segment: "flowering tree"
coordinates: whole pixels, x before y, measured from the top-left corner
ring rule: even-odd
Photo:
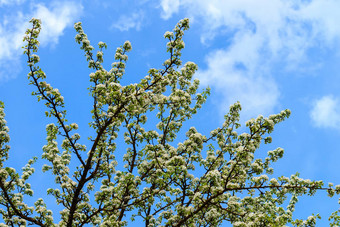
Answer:
[[[93,100],[92,121],[89,126],[95,131],[95,136],[89,138],[91,143],[89,148],[80,143],[80,135],[74,132],[79,128],[76,123],[67,123],[64,99],[60,92],[45,81],[46,75],[38,65],[39,58],[36,54],[39,44],[37,39],[41,28],[40,19],[31,19],[32,28],[27,30],[24,40],[27,44],[24,52],[27,56],[29,69],[28,77],[35,90],[33,94],[47,106],[46,116],[53,118],[55,123],[46,125],[47,143],[43,148],[42,159],[46,160],[42,170],[53,175],[55,179],[55,188],[47,188],[47,194],[55,198],[56,203],[63,207],[56,224],[52,211],[48,209],[43,199],[39,199],[31,206],[24,202],[25,198],[34,194],[28,179],[34,172],[33,164],[38,157],[29,160],[21,175],[14,169],[5,166],[9,150],[9,137],[4,114],[4,104],[0,101],[0,212],[5,226],[24,226],[28,225],[45,226],[123,226],[137,218],[141,218],[147,226],[218,226],[224,221],[229,221],[235,226],[282,226],[288,223],[298,226],[314,226],[318,215],[310,217],[306,220],[293,220],[292,215],[299,195],[312,195],[318,190],[327,190],[329,196],[340,193],[340,186],[333,187],[332,183],[325,187],[322,181],[303,180],[296,175],[269,179],[267,175],[274,172],[270,165],[283,156],[283,149],[279,148],[268,152],[267,157],[255,160],[255,153],[262,142],[271,143],[270,134],[276,124],[289,117],[291,111],[285,110],[278,114],[249,120],[246,124],[248,131],[239,135],[239,114],[241,107],[239,103],[232,104],[222,126],[212,131],[209,136],[204,136],[192,126],[186,133],[186,139],[178,144],[177,136],[181,129],[183,122],[192,117],[206,100],[209,90],[198,93],[199,80],[191,80],[198,66],[189,61],[183,65],[180,59],[184,43],[182,39],[185,30],[189,28],[189,19],[182,19],[172,32],[166,32],[168,58],[163,64],[163,69],[150,69],[147,76],[138,83],[124,86],[120,83],[128,57],[126,53],[131,50],[131,45],[128,41],[116,50],[115,61],[108,72],[103,66],[103,49],[107,47],[105,43],[99,42],[99,50],[95,55],[80,22],[75,24],[77,34],[75,39],[85,53],[89,68],[94,71],[90,75],[91,86],[90,90]],[[126,151],[123,159],[124,167],[118,168],[114,151],[121,146],[116,143],[119,136],[124,136]],[[331,217],[334,226],[340,224],[336,211]],[[147,117],[159,120],[157,125],[151,124]],[[288,206],[284,207],[283,203],[289,198]]]

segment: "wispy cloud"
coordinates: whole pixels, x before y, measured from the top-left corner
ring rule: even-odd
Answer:
[[[331,45],[336,43],[333,42],[339,42],[340,34],[340,28],[338,22],[340,18],[339,11],[340,6],[340,2],[336,0],[315,0],[307,4],[303,8],[299,9],[299,16],[306,20],[311,24],[312,28],[313,36],[317,38],[321,41],[327,41],[326,45]]]
[[[161,4],[161,8],[163,9],[163,14],[161,14],[161,16],[163,19],[167,19],[171,17],[172,15],[173,14],[178,12],[180,4],[180,0],[162,0],[160,4]]]
[[[274,80],[255,73],[246,65],[240,61],[239,63],[233,59],[233,53],[238,50],[236,48],[232,51],[221,50],[210,53],[206,58],[207,66],[206,70],[199,70],[197,75],[202,84],[209,85],[214,87],[214,91],[223,96],[218,102],[221,111],[220,114],[225,114],[227,109],[232,102],[240,101],[242,105],[242,119],[253,117],[258,114],[268,114],[273,112],[273,104],[278,103],[279,91]]]
[[[6,5],[21,4],[27,0],[0,0],[0,7]]]
[[[41,4],[36,5],[33,14],[33,16],[42,20],[42,29],[40,39],[41,44],[50,44],[50,43],[54,44],[58,43],[59,37],[63,35],[65,28],[69,26],[72,26],[76,19],[78,19],[82,11],[83,7],[79,3],[71,2],[59,2],[57,1],[52,3],[50,7],[46,7],[45,5]]]
[[[325,128],[331,128],[340,129],[340,100],[337,98],[330,95],[321,98],[317,100],[315,100],[313,107],[310,113],[310,116],[313,122],[313,123],[316,127]]]
[[[203,84],[216,88],[222,94],[222,99],[231,102],[240,100],[248,116],[253,116],[260,113],[267,114],[273,111],[279,105],[279,90],[272,72],[277,69],[279,63],[281,72],[290,72],[302,67],[307,63],[311,64],[307,51],[313,47],[328,47],[335,44],[337,39],[340,35],[340,27],[335,24],[340,18],[340,14],[335,10],[340,8],[340,2],[335,0],[290,1],[280,0],[231,0],[227,1],[181,0],[172,5],[168,0],[163,0],[160,5],[163,11],[161,15],[166,19],[179,12],[183,12],[193,19],[194,23],[199,24],[202,29],[201,41],[209,46],[214,42],[216,36],[225,37],[225,46],[219,50],[214,50],[206,57],[207,67],[197,73]],[[236,65],[242,65],[241,69]],[[225,108],[225,104],[220,107]]]
[[[80,4],[72,2],[60,2],[54,1],[48,6],[41,4],[32,4],[26,7],[30,9],[28,12],[16,11],[14,6],[13,9],[13,13],[1,16],[0,29],[0,80],[5,80],[14,77],[20,70],[17,66],[20,57],[22,53],[21,47],[23,44],[22,40],[26,29],[29,26],[28,21],[33,17],[42,19],[42,28],[41,35],[39,39],[42,45],[57,44],[60,37],[62,35],[65,28],[72,25],[75,19],[79,17],[82,11],[82,7]],[[17,4],[25,2],[23,1],[17,1]]]
[[[131,29],[136,29],[137,31],[141,29],[144,17],[144,12],[140,10],[140,11],[132,13],[133,14],[127,15],[122,15],[112,26],[112,28],[115,28],[120,30],[121,31],[127,31]]]

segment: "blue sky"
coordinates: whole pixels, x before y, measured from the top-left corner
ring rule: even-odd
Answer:
[[[285,148],[285,156],[274,165],[274,176],[284,175],[289,176],[297,172],[301,172],[301,177],[340,184],[340,147],[340,68],[339,64],[340,36],[339,15],[340,2],[336,0],[232,0],[225,1],[187,0],[118,0],[48,1],[0,0],[0,100],[5,101],[5,111],[11,137],[11,149],[9,165],[21,168],[32,155],[40,156],[45,140],[45,126],[52,120],[44,118],[44,105],[36,100],[31,94],[33,87],[28,86],[26,62],[21,50],[23,34],[31,17],[42,18],[41,46],[39,51],[41,66],[47,75],[47,80],[60,90],[65,99],[70,121],[79,123],[81,132],[87,137],[90,133],[86,123],[91,120],[90,111],[91,100],[86,89],[89,85],[89,70],[83,53],[75,42],[73,24],[78,21],[83,22],[83,27],[93,45],[101,41],[108,43],[108,48],[104,55],[104,63],[108,68],[112,62],[115,49],[127,40],[131,41],[133,50],[129,55],[125,83],[136,82],[146,75],[149,68],[160,68],[167,55],[163,34],[174,27],[179,20],[186,17],[190,19],[191,28],[184,36],[186,47],[183,53],[183,61],[194,61],[200,67],[195,76],[201,80],[202,87],[210,86],[212,90],[209,100],[199,113],[189,122],[205,133],[219,126],[230,104],[240,100],[243,108],[242,121],[260,114],[264,116],[275,113],[287,108],[293,111],[291,117],[277,127],[273,134],[273,143],[262,147],[260,152],[265,152],[278,146]],[[326,226],[328,216],[339,207],[337,198],[329,199],[325,193],[318,193],[315,198],[302,198],[297,207],[296,218],[306,218],[312,213],[320,213],[323,217],[317,226]],[[38,182],[48,182],[48,176],[39,175],[32,179]],[[37,190],[36,194],[43,196],[45,192]]]

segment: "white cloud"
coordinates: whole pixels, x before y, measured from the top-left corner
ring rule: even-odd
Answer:
[[[310,113],[310,116],[315,126],[323,128],[333,128],[340,129],[340,101],[339,99],[332,96],[325,96],[313,102],[315,103]]]
[[[133,28],[137,30],[137,31],[141,29],[142,24],[144,16],[144,12],[143,11],[139,11],[134,13],[133,13],[130,15],[122,15],[112,26],[112,28],[116,28],[120,30],[121,31],[128,31],[128,30]]]
[[[18,64],[22,51],[23,42],[22,41],[25,31],[29,26],[28,21],[33,17],[42,19],[42,31],[39,40],[43,46],[50,44],[55,45],[58,41],[64,30],[67,26],[71,26],[76,18],[78,18],[82,10],[82,5],[72,2],[58,2],[56,1],[51,3],[48,7],[42,4],[27,6],[30,10],[26,13],[19,11],[15,11],[13,7],[13,13],[1,16],[0,29],[0,80],[12,78],[20,71]],[[24,1],[16,1],[18,4]],[[1,2],[6,4],[6,1]]]
[[[272,74],[273,70],[280,62],[281,71],[303,70],[302,66],[309,62],[309,57],[306,53],[311,47],[331,47],[340,36],[340,27],[336,25],[340,19],[340,15],[337,11],[340,7],[340,1],[334,0],[314,0],[310,1],[300,0],[230,0],[226,1],[212,0],[179,0],[173,5],[167,0],[163,0],[160,5],[163,11],[162,15],[165,19],[169,18],[174,14],[182,12],[200,26],[202,30],[201,41],[209,46],[214,42],[214,38],[218,36],[225,36],[226,42],[218,44],[221,49],[212,51],[207,57],[207,68],[199,71],[199,77],[205,85],[217,88],[221,93],[223,99],[231,103],[239,99],[250,117],[260,113],[264,114],[274,109],[279,103],[279,94],[275,79]],[[246,70],[240,70],[234,65],[243,65]],[[257,105],[252,103],[256,101],[262,101]],[[320,64],[311,63],[314,67]]]
[[[27,0],[0,0],[0,6],[15,4],[21,4]]]
[[[340,38],[340,27],[338,26],[338,22],[340,18],[339,11],[340,6],[340,2],[336,0],[314,0],[299,11],[301,17],[308,21],[312,23],[314,35],[319,37],[323,41],[327,41],[329,45],[334,43],[333,42]]]
[[[273,113],[273,105],[267,105],[269,104],[278,103],[279,93],[276,83],[271,79],[258,74],[253,73],[251,68],[249,68],[241,62],[237,63],[233,58],[233,51],[237,51],[237,47],[231,52],[221,50],[211,53],[207,58],[207,69],[198,71],[197,75],[202,84],[211,85],[214,87],[213,91],[217,92],[224,97],[217,101],[221,110],[221,114],[225,114],[230,104],[240,100],[242,107],[242,121],[255,116],[261,113],[266,115]]]
[[[164,14],[163,14],[160,16],[164,19],[167,19],[171,17],[172,15],[173,14],[178,12],[180,4],[180,0],[162,0],[161,2],[161,6],[163,10]]]
[[[33,13],[33,17],[40,18],[42,21],[42,28],[40,36],[40,41],[43,45],[48,43],[57,44],[59,37],[63,35],[63,32],[67,26],[72,26],[75,21],[80,16],[83,7],[79,4],[74,2],[59,2],[57,1],[53,3],[52,2],[51,7],[47,7],[43,4],[39,4],[35,6],[35,12]]]

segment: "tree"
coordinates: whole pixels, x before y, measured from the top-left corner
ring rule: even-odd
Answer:
[[[185,121],[192,117],[206,100],[209,93],[209,88],[198,94],[199,80],[191,80],[198,67],[192,62],[188,62],[183,65],[180,59],[184,43],[182,39],[185,30],[189,29],[189,19],[182,19],[171,32],[166,32],[168,58],[163,64],[163,69],[150,69],[147,76],[138,83],[124,86],[120,83],[131,46],[129,40],[116,50],[114,63],[108,72],[103,66],[103,49],[108,46],[102,42],[98,43],[99,50],[96,55],[79,22],[74,25],[77,33],[75,39],[85,53],[89,68],[94,71],[90,75],[91,86],[90,91],[93,100],[92,121],[89,126],[95,131],[95,136],[89,138],[92,145],[88,148],[80,142],[80,135],[74,132],[79,128],[76,123],[68,124],[63,97],[60,92],[45,81],[46,76],[43,70],[37,65],[40,59],[36,54],[39,44],[37,39],[41,28],[41,20],[31,19],[32,28],[27,30],[24,40],[29,70],[28,77],[31,85],[35,87],[33,94],[47,106],[46,116],[53,118],[54,122],[46,126],[47,136],[47,143],[43,148],[42,158],[47,164],[43,165],[42,170],[53,175],[55,179],[55,188],[47,188],[47,194],[54,197],[57,204],[64,208],[60,213],[60,220],[58,224],[54,222],[52,211],[48,209],[42,198],[38,199],[32,207],[23,201],[34,194],[28,179],[34,172],[33,165],[38,157],[32,158],[24,168],[21,175],[14,169],[4,165],[9,156],[9,137],[4,114],[4,104],[0,101],[0,195],[1,213],[4,224],[0,226],[24,226],[28,225],[45,226],[123,226],[128,224],[127,214],[131,213],[131,222],[136,218],[141,218],[147,226],[218,226],[224,221],[229,221],[235,226],[282,226],[288,223],[298,226],[314,226],[318,215],[311,216],[306,220],[294,220],[292,216],[299,195],[314,195],[317,190],[326,190],[329,196],[340,193],[340,186],[335,187],[331,184],[324,188],[324,182],[301,179],[298,174],[288,177],[270,178],[266,175],[274,172],[270,165],[283,156],[283,148],[278,148],[268,152],[267,157],[255,159],[255,153],[262,143],[271,143],[270,134],[276,124],[289,117],[290,111],[286,110],[266,118],[262,116],[250,120],[245,124],[249,131],[240,134],[239,114],[242,108],[239,103],[232,104],[222,126],[212,131],[209,136],[204,136],[192,126],[186,133],[186,139],[179,143],[177,137]],[[125,166],[120,170],[115,157],[116,148],[127,147],[123,160]],[[333,221],[332,225],[339,225],[337,210],[331,217]],[[115,143],[123,135],[125,146]],[[158,119],[158,125],[153,125],[147,118]],[[282,205],[290,198],[287,208]]]

